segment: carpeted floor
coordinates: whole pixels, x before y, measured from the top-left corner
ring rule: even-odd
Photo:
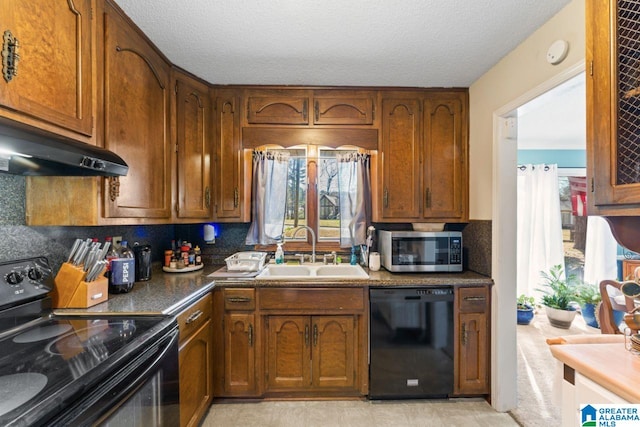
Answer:
[[[551,326],[545,314],[543,309],[539,309],[530,325],[517,325],[518,377],[517,381],[518,393],[518,407],[510,413],[521,426],[529,427],[557,425],[560,415],[560,408],[556,405],[554,393],[554,378],[556,361],[551,354],[546,343],[546,338],[577,334],[600,334],[600,330],[586,325],[582,317],[578,314],[569,329],[562,329]]]

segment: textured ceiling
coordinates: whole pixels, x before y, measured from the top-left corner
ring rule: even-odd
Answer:
[[[258,0],[114,0],[173,63],[214,84],[258,84],[447,87],[468,87],[503,57],[567,4],[568,0]]]

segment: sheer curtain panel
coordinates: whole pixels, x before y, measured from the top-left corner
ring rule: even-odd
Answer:
[[[539,302],[541,298],[541,294],[538,290],[541,286],[541,271],[548,271],[555,265],[560,265],[564,268],[564,251],[561,218],[557,165],[531,164],[518,166],[517,181],[517,294],[526,294],[534,297]]]
[[[338,180],[340,204],[340,247],[350,247],[365,244],[367,228],[371,221],[371,198],[370,175],[370,154],[350,153],[345,155],[337,155],[338,167]]]
[[[284,228],[287,188],[287,176],[290,153],[282,152],[253,151],[252,210],[252,221],[246,239],[246,245],[261,245],[274,244],[277,240],[282,238]]]

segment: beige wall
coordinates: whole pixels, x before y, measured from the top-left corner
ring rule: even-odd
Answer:
[[[493,115],[495,111],[521,97],[544,82],[583,61],[585,56],[584,11],[585,0],[574,0],[569,4],[470,86],[470,219],[487,220],[492,218],[493,122]],[[546,60],[546,54],[550,44],[559,39],[566,40],[570,46],[567,58],[559,65],[551,65]]]

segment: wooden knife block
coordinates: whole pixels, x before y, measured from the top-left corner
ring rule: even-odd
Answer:
[[[53,308],[87,308],[108,300],[108,279],[102,275],[104,270],[96,281],[88,282],[84,281],[86,274],[82,268],[74,266],[68,263],[63,263],[59,271],[54,280],[55,286],[51,294]]]

